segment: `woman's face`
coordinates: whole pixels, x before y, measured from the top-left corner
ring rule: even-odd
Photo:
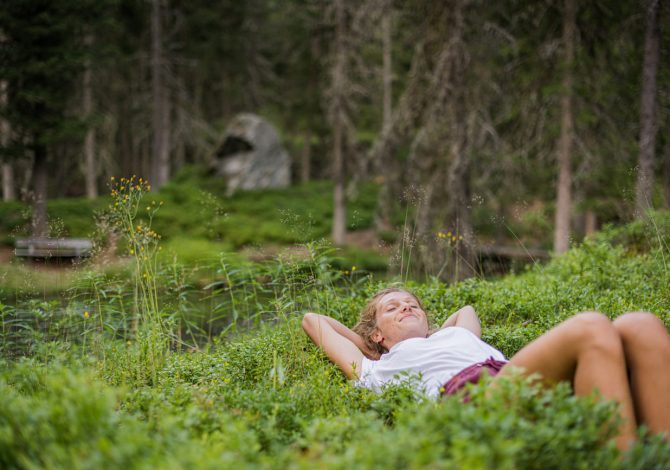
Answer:
[[[389,349],[395,344],[405,339],[417,337],[426,337],[429,331],[427,317],[416,298],[407,292],[400,291],[389,293],[380,298],[376,308],[377,331],[371,336],[374,341]]]

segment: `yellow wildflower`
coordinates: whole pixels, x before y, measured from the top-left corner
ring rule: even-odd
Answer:
[[[90,316],[90,315],[89,311],[84,311],[84,315],[83,313],[84,318],[88,319]]]

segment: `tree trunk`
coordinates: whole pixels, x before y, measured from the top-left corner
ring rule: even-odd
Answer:
[[[345,14],[343,0],[334,0],[336,27],[334,51],[335,56],[332,74],[333,86],[332,106],[333,132],[333,177],[335,185],[332,235],[333,243],[337,245],[343,245],[345,241],[346,229],[345,180],[344,156],[343,149],[345,127],[343,105],[346,68],[346,55],[344,42]]]
[[[34,238],[42,238],[48,236],[47,203],[47,191],[48,187],[47,182],[48,173],[47,162],[46,147],[40,143],[36,143],[34,149],[33,173],[34,183],[32,226],[32,234]]]
[[[129,121],[131,118],[131,112],[127,97],[123,97],[122,102],[117,106],[118,138],[118,143],[120,159],[119,166],[119,175],[131,175],[134,156],[134,150],[131,127]]]
[[[474,152],[477,120],[477,112],[470,107],[477,101],[473,97],[466,80],[467,54],[463,42],[465,23],[463,8],[454,9],[453,40],[455,45],[452,58],[450,86],[451,91],[446,110],[447,124],[450,128],[449,163],[446,181],[447,221],[454,231],[450,240],[454,250],[447,250],[452,258],[445,276],[452,281],[459,281],[475,275],[474,238],[472,224],[471,189],[470,184],[471,156]]]
[[[471,156],[477,152],[475,139],[479,101],[467,78],[470,65],[465,32],[465,22],[467,2],[455,1],[447,6],[448,10],[444,12],[445,26],[441,42],[446,44],[435,57],[432,73],[429,81],[432,92],[427,100],[424,131],[428,137],[426,147],[435,163],[433,172],[440,175],[439,185],[436,189],[437,193],[430,202],[432,214],[430,225],[422,224],[419,233],[421,242],[426,244],[429,250],[423,250],[419,262],[427,268],[438,263],[437,269],[427,272],[446,280],[460,280],[475,274],[470,188]],[[435,230],[452,232],[441,240],[436,237]],[[410,152],[411,157],[417,165],[419,155]],[[422,178],[431,177],[423,171]]]
[[[392,1],[385,1],[384,12],[381,20],[383,65],[382,70],[383,94],[383,115],[382,132],[388,132],[392,125],[392,39],[391,35]],[[391,161],[392,155],[389,150],[379,154],[379,160],[376,164],[378,174],[384,174],[378,195],[377,208],[377,219],[376,223],[378,231],[390,230],[393,196],[390,188],[396,179],[395,172],[397,171]]]
[[[170,169],[169,162],[170,115],[169,98],[165,80],[165,65],[162,41],[162,0],[152,0],[151,29],[152,45],[151,49],[152,61],[151,67],[152,71],[152,87],[153,109],[152,125],[153,129],[152,164],[151,169],[153,190],[157,190],[168,181]]]
[[[648,209],[652,208],[652,197],[654,176],[653,171],[653,164],[657,126],[656,121],[656,85],[659,56],[659,32],[658,17],[660,5],[660,0],[649,0],[646,9],[646,27],[641,102],[639,157],[636,191],[636,217],[642,217]]]
[[[557,189],[557,197],[555,221],[554,252],[560,254],[568,250],[569,246],[571,205],[571,157],[573,137],[572,94],[574,50],[575,46],[575,15],[575,0],[565,0],[564,4],[563,37],[564,56],[561,104],[561,130],[558,157],[559,175]]]
[[[403,278],[407,278],[410,272],[427,276],[436,274],[440,268],[440,252],[433,234],[436,220],[440,218],[439,209],[440,205],[435,201],[440,199],[440,190],[444,183],[444,179],[441,170],[441,162],[442,151],[436,149],[436,141],[432,136],[431,121],[418,129],[410,146],[408,158],[411,162],[412,172],[407,172],[408,180],[408,187],[402,196],[405,204],[415,206],[415,221],[405,220],[400,245],[400,273]]]
[[[189,117],[184,105],[188,102],[185,86],[179,86],[178,97],[175,101],[174,106],[174,111],[175,127],[171,133],[172,141],[170,144],[172,149],[172,168],[174,173],[178,172],[186,163],[187,147],[187,139],[189,123]]]
[[[256,15],[257,4],[251,0],[246,0],[246,4],[248,8],[245,16],[242,31],[246,36],[243,42],[245,61],[244,59],[245,79],[246,83],[242,90],[244,95],[245,106],[250,109],[258,109],[261,104],[261,84],[259,79],[261,74],[261,68],[259,62],[259,48],[257,43],[258,37],[258,27]]]
[[[96,145],[95,138],[95,129],[89,121],[84,143],[84,153],[85,181],[87,198],[92,199],[98,196],[96,159],[95,158],[95,149]],[[82,105],[85,118],[90,120],[93,112],[92,71],[90,61],[87,62],[83,75],[83,101]],[[92,37],[87,35],[86,42],[90,45],[92,42]]]
[[[33,176],[34,164],[26,164],[23,168],[23,175],[19,189],[19,197],[23,200],[29,200],[32,198],[31,193],[31,188],[33,181]]]
[[[0,160],[2,171],[2,181],[3,201],[11,201],[15,199],[15,190],[13,168],[10,162],[5,160]],[[4,119],[0,119],[0,146],[4,147],[8,145],[10,140],[11,127],[8,121]],[[0,107],[5,107],[7,100],[7,81],[0,81]]]
[[[16,198],[16,194],[14,182],[14,174],[12,164],[5,161],[2,165],[2,177],[3,199],[4,202],[12,201]]]
[[[584,232],[586,238],[596,233],[597,229],[597,217],[595,211],[592,209],[587,209],[585,213],[584,228]]]
[[[385,10],[382,19],[383,63],[383,128],[389,128],[392,123],[392,33],[392,1],[387,1],[385,5]]]
[[[474,112],[467,119],[463,115],[460,120],[457,113],[451,114],[454,129],[450,151],[450,164],[447,177],[447,186],[449,190],[447,219],[455,231],[451,241],[454,245],[453,254],[453,262],[449,264],[451,268],[447,274],[452,281],[459,281],[475,275],[474,235],[472,220],[470,176],[471,171],[471,156],[476,117]],[[465,86],[461,81],[458,86]]]
[[[410,271],[419,274],[423,274],[426,278],[432,275],[439,275],[441,257],[437,255],[440,251],[433,234],[438,204],[435,203],[439,198],[439,190],[443,180],[442,175],[438,170],[422,179],[419,193],[417,195],[416,217],[414,230],[405,228],[401,242],[402,252],[401,276],[404,268],[404,278],[408,279]]]
[[[301,155],[301,163],[300,167],[301,173],[301,182],[304,183],[308,182],[310,180],[311,166],[311,131],[309,128],[304,135],[304,141],[302,150]]]
[[[665,156],[664,181],[664,206],[665,210],[670,210],[670,141],[666,141]]]

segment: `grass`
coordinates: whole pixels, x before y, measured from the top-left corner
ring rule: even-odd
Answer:
[[[223,306],[216,311],[237,316],[237,328],[181,351],[172,346],[152,379],[137,373],[148,361],[136,352],[143,340],[124,337],[107,325],[120,320],[118,301],[108,291],[105,302],[90,304],[91,317],[78,316],[82,336],[46,342],[37,336],[28,358],[2,363],[0,414],[0,455],[5,466],[93,467],[103,462],[108,468],[162,466],[181,468],[239,467],[282,468],[377,468],[382,454],[385,467],[550,468],[580,467],[587,468],[661,468],[670,462],[670,446],[646,434],[639,445],[621,458],[609,440],[613,433],[612,406],[596,400],[574,398],[566,386],[546,391],[520,379],[507,382],[487,398],[485,387],[474,387],[472,404],[465,406],[456,398],[440,404],[417,399],[408,387],[390,387],[380,396],[354,387],[314,348],[299,327],[300,313],[306,310],[326,312],[351,325],[364,302],[382,283],[366,277],[352,280],[329,267],[316,246],[309,262],[283,264],[279,259],[263,268],[224,262],[220,268],[224,281],[211,289],[221,289]],[[635,307],[652,308],[670,326],[670,299],[664,289],[670,279],[658,249],[631,255],[625,247],[594,240],[549,263],[496,281],[471,280],[449,287],[437,281],[408,285],[424,299],[437,324],[462,303],[475,304],[484,325],[485,339],[509,355],[575,311],[595,306],[613,317]],[[69,307],[76,315],[75,306],[88,299],[73,299]]]
[[[157,193],[144,194],[143,202],[147,207],[162,202],[163,206],[152,221],[153,229],[162,236],[161,262],[166,263],[174,262],[200,268],[198,277],[205,285],[213,281],[205,278],[204,274],[213,271],[222,253],[235,251],[246,253],[251,260],[272,246],[271,257],[286,248],[330,236],[332,216],[332,186],[330,182],[316,181],[283,189],[240,192],[231,197],[224,197],[225,188],[221,180],[206,175],[202,168],[188,167]],[[102,247],[107,243],[107,213],[111,198],[104,196],[97,199],[73,198],[50,200],[48,206],[51,236],[80,237],[91,237]],[[58,276],[44,272],[28,273],[17,261],[10,265],[0,266],[0,291],[11,297],[18,295],[20,290],[29,287],[32,292],[40,292],[46,297],[52,297],[74,286],[80,274],[63,271]],[[30,218],[30,206],[19,202],[0,203],[0,242],[12,247],[15,239],[29,236]],[[377,190],[375,184],[363,184],[356,194],[350,195],[348,203],[348,226],[350,230],[369,229],[372,225]],[[334,261],[343,271],[355,266],[360,270],[383,271],[389,266],[384,257],[372,250],[345,246]],[[107,272],[118,273],[127,262],[127,247],[121,239],[115,249],[120,258],[112,267],[94,261],[94,269],[103,274]],[[146,210],[139,210],[138,221],[148,222]],[[75,271],[87,270],[92,267],[85,264]]]
[[[239,192],[231,197],[224,197],[225,187],[220,179],[205,176],[202,169],[188,168],[157,193],[148,194],[143,198],[146,204],[162,202],[166,205],[156,216],[152,226],[167,240],[176,238],[217,242],[235,250],[245,246],[301,243],[328,236],[331,230],[332,208],[332,183],[325,181],[315,181],[283,189]],[[93,235],[96,230],[96,214],[102,213],[111,200],[106,196],[93,200],[78,198],[54,199],[49,201],[48,210],[51,223],[51,231],[54,236],[83,237]],[[350,195],[347,226],[351,231],[372,227],[377,187],[373,184],[362,184],[356,194]],[[19,202],[4,203],[0,204],[0,239],[9,244],[16,238],[28,235],[30,216],[30,206]]]
[[[124,272],[115,274],[83,269],[66,294],[51,302],[40,293],[18,296],[16,303],[0,299],[3,357],[0,361],[0,465],[4,468],[334,468],[662,468],[670,466],[670,444],[640,429],[640,442],[622,456],[610,441],[615,429],[613,406],[592,397],[576,399],[565,385],[547,390],[516,376],[490,391],[483,383],[471,390],[472,402],[465,406],[457,397],[438,403],[420,398],[406,385],[390,386],[379,396],[348,383],[301,331],[300,320],[304,311],[324,312],[351,326],[371,293],[391,282],[344,264],[334,268],[332,248],[323,243],[307,242],[300,257],[278,256],[257,264],[237,254],[209,255],[219,242],[188,237],[132,238],[155,229],[150,219],[136,218],[122,231],[128,262]],[[645,222],[609,230],[545,265],[536,265],[496,280],[472,279],[449,286],[435,279],[405,284],[422,298],[436,325],[464,304],[473,304],[481,317],[485,340],[509,355],[576,311],[597,309],[612,317],[629,310],[651,309],[670,327],[669,213],[657,213]],[[169,253],[179,245],[204,267],[180,263]],[[194,282],[199,275],[197,269],[206,271],[204,283]],[[120,214],[123,218],[134,210],[129,205]]]

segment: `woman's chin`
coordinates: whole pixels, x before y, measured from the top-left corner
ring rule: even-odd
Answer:
[[[420,327],[422,326],[417,324],[415,328],[410,328],[405,331],[404,339],[417,338],[424,338],[428,336],[428,331],[426,328]]]

